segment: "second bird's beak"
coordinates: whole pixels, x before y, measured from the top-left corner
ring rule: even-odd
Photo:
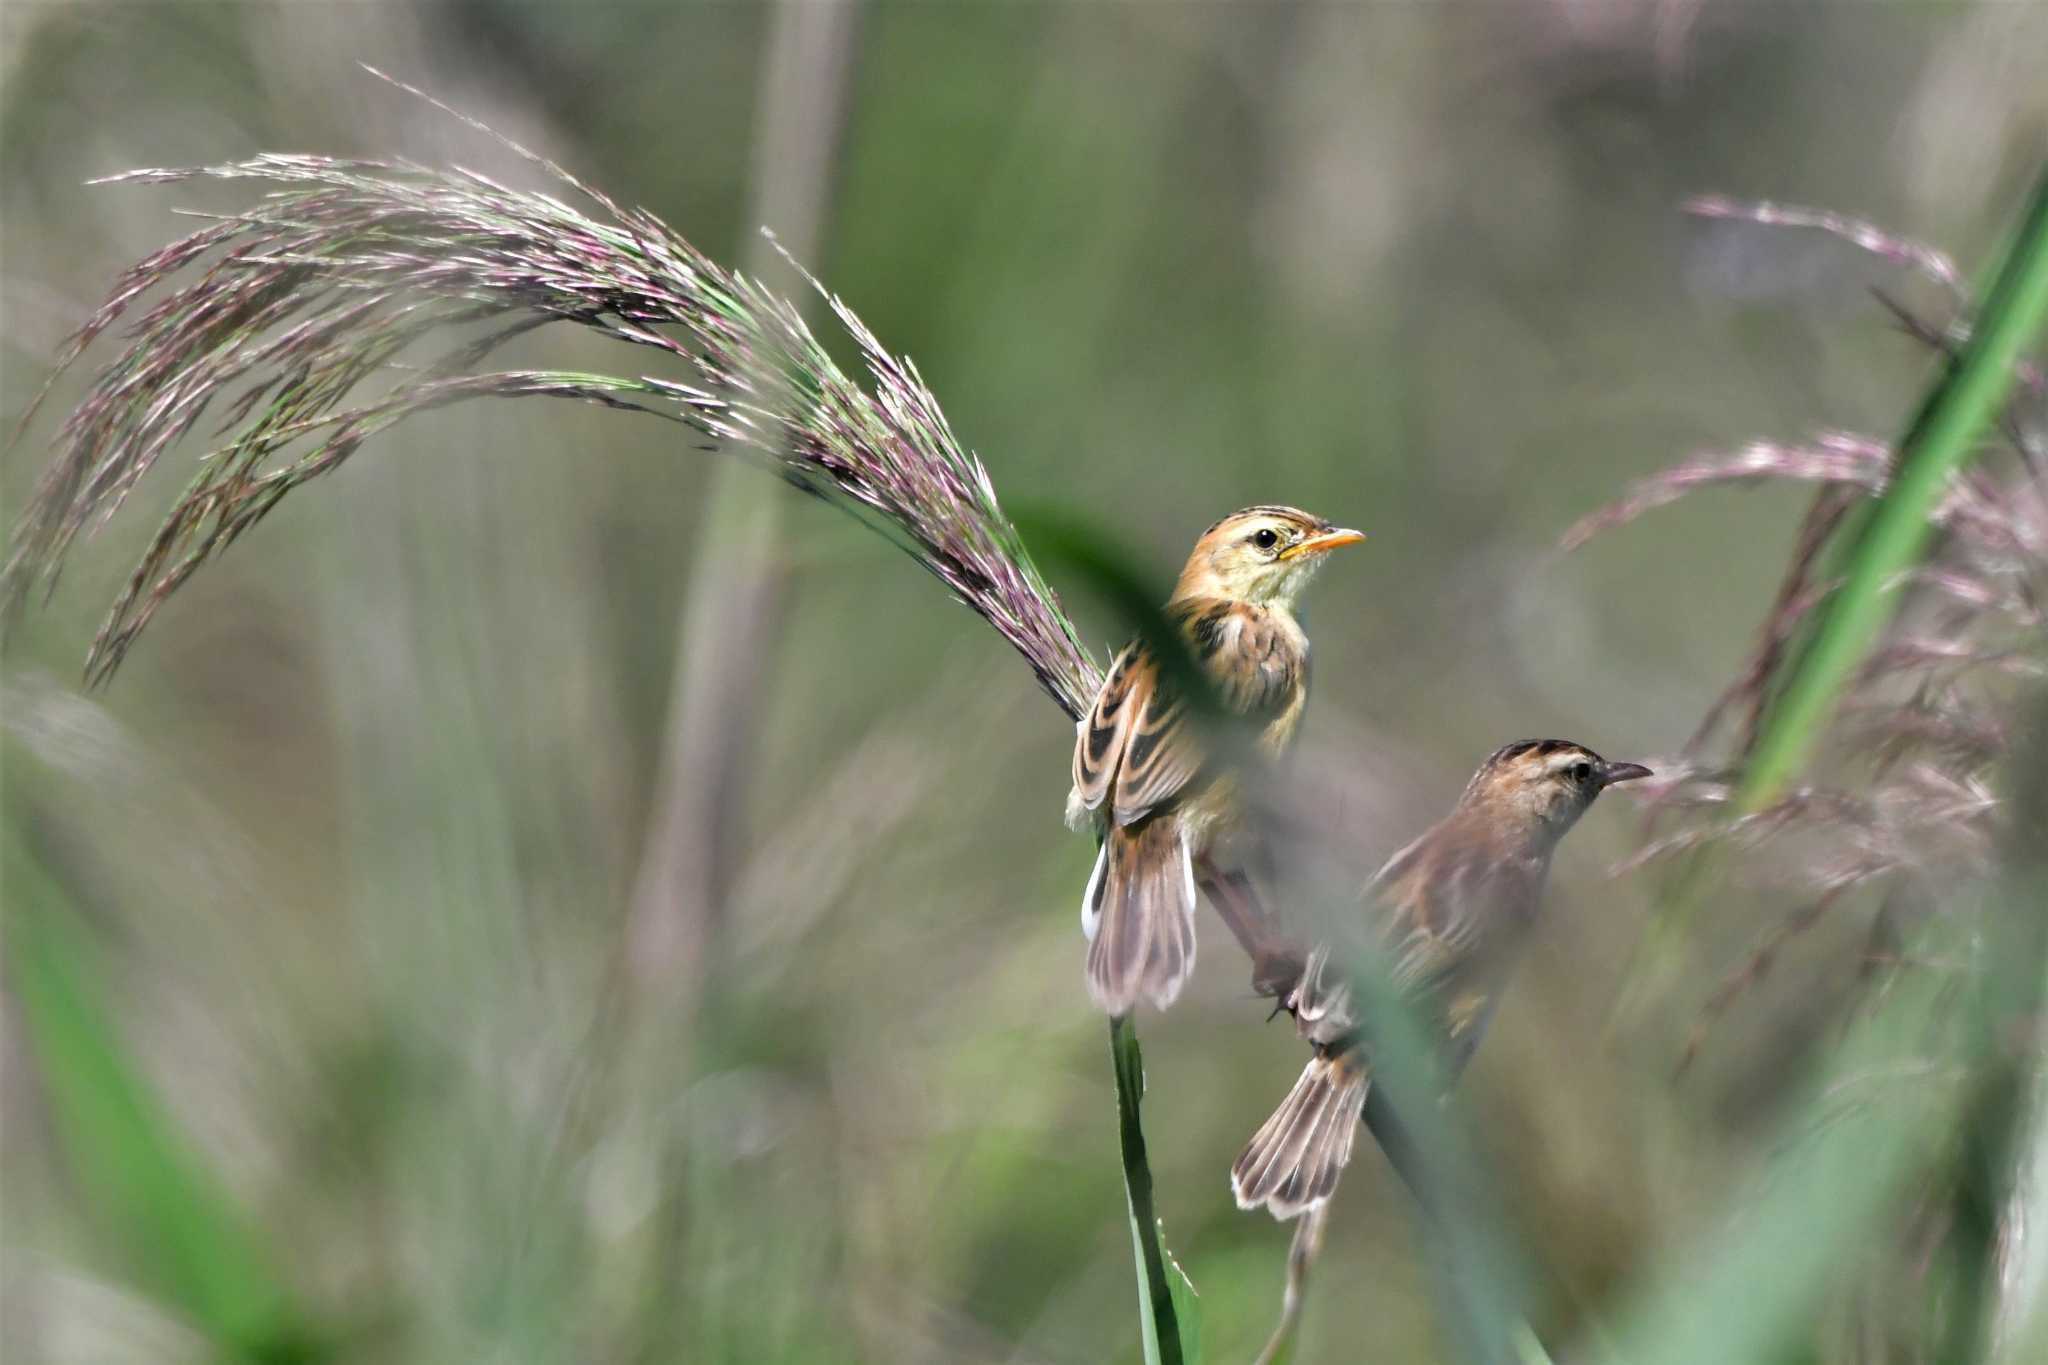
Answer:
[[[1602,762],[1598,774],[1602,787],[1618,783],[1653,776],[1652,770],[1642,764],[1623,762]]]
[[[1279,554],[1278,559],[1286,560],[1305,555],[1318,554],[1340,546],[1360,542],[1366,538],[1363,532],[1346,528],[1336,528],[1307,538],[1287,548]]]

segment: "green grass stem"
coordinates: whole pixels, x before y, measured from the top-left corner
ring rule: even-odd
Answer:
[[[1931,514],[1951,478],[1970,458],[1985,427],[1995,419],[2014,381],[2015,365],[2048,320],[2048,170],[2036,185],[2020,228],[1997,273],[1966,346],[1925,397],[1900,444],[1894,478],[1848,554],[1846,575],[1766,720],[1738,797],[1738,809],[1752,812],[1772,803],[1805,765],[1841,691],[1863,661],[1891,613],[1903,572],[1917,562],[1934,531]]]
[[[1134,1024],[1128,1016],[1110,1020],[1110,1043],[1117,1090],[1120,1148],[1136,1259],[1142,1341],[1146,1365],[1196,1365],[1195,1358],[1185,1350],[1173,1279],[1179,1275],[1178,1266],[1171,1266],[1161,1239],[1140,1112],[1145,1085],[1142,1056]]]

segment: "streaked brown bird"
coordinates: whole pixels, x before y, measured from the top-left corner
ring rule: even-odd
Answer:
[[[1175,1000],[1195,962],[1196,863],[1238,820],[1238,783],[1224,763],[1213,761],[1200,726],[1148,646],[1137,640],[1120,652],[1077,733],[1067,820],[1077,830],[1095,824],[1103,841],[1083,899],[1083,924],[1089,938],[1086,979],[1094,1002],[1112,1015],[1128,1014],[1142,998],[1163,1009]],[[1363,535],[1292,507],[1264,505],[1239,510],[1210,527],[1193,548],[1166,608],[1223,708],[1255,726],[1257,744],[1270,755],[1283,751],[1296,731],[1306,698],[1310,647],[1292,607],[1330,549],[1362,540]]]
[[[1507,974],[1536,919],[1554,848],[1606,787],[1651,774],[1642,764],[1609,762],[1580,744],[1560,740],[1530,740],[1507,745],[1486,758],[1449,815],[1391,857],[1365,890],[1396,985],[1414,997],[1443,1047],[1446,1075],[1455,1078],[1479,1042],[1498,1000]],[[1370,1084],[1370,1050],[1352,1007],[1350,976],[1331,962],[1328,945],[1313,950],[1282,1000],[1315,1053],[1297,1083],[1244,1149],[1232,1169],[1232,1187],[1241,1208],[1268,1207],[1276,1218],[1288,1220],[1328,1200],[1349,1157]]]

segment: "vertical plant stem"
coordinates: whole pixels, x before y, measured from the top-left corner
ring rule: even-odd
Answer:
[[[1289,1251],[1282,1312],[1273,1332],[1254,1365],[1286,1365],[1292,1361],[1311,1270],[1319,1254],[1327,1225],[1329,1203],[1315,1205],[1300,1217]]]
[[[1137,1264],[1141,1331],[1147,1365],[1185,1365],[1177,1316],[1153,1198],[1153,1187],[1140,1115],[1144,1086],[1142,1055],[1133,1022],[1126,1016],[1110,1020],[1110,1044],[1117,1088],[1120,1148]]]
[[[735,460],[714,462],[677,638],[674,678],[653,810],[629,909],[628,950],[634,980],[686,1008],[719,933],[735,860],[736,827],[744,809],[744,774],[761,687],[780,636],[786,575],[779,543],[784,492]],[[797,259],[815,259],[822,241],[857,34],[858,0],[783,0],[772,8],[757,106],[749,222],[770,225]],[[756,236],[742,266],[757,277],[773,252]]]
[[[1803,768],[1844,684],[1863,660],[1889,616],[1902,572],[1915,563],[1933,532],[1930,516],[1951,475],[1967,462],[1983,429],[1996,417],[2014,381],[2015,365],[2048,318],[2048,170],[2044,170],[1961,356],[1927,395],[1900,443],[1893,480],[1850,553],[1845,578],[1765,724],[1738,798],[1738,808],[1752,812],[1769,804]]]

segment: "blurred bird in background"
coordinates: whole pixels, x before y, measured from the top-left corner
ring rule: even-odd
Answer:
[[[1445,1046],[1445,1072],[1454,1079],[1476,1048],[1538,910],[1555,847],[1607,786],[1651,775],[1643,765],[1608,761],[1577,743],[1559,740],[1526,740],[1505,746],[1488,757],[1468,784],[1453,812],[1390,858],[1365,893],[1396,984],[1422,1004],[1433,1035]],[[1277,1219],[1290,1219],[1328,1200],[1350,1155],[1370,1080],[1370,1052],[1353,1005],[1350,973],[1325,944],[1308,953],[1293,981],[1276,992],[1316,1052],[1294,1087],[1239,1155],[1230,1178],[1242,1208],[1267,1207]]]
[[[1104,838],[1083,898],[1083,926],[1088,935],[1087,980],[1092,999],[1110,1015],[1127,1015],[1142,998],[1163,1009],[1175,1000],[1195,962],[1196,866],[1239,819],[1239,784],[1229,767],[1212,762],[1212,746],[1154,649],[1139,639],[1123,649],[1078,727],[1066,820],[1078,830],[1094,822]],[[1165,609],[1221,708],[1254,726],[1258,747],[1270,756],[1284,752],[1298,726],[1307,693],[1309,644],[1292,608],[1329,550],[1362,540],[1364,535],[1289,506],[1260,505],[1238,511],[1209,527],[1194,547]]]

